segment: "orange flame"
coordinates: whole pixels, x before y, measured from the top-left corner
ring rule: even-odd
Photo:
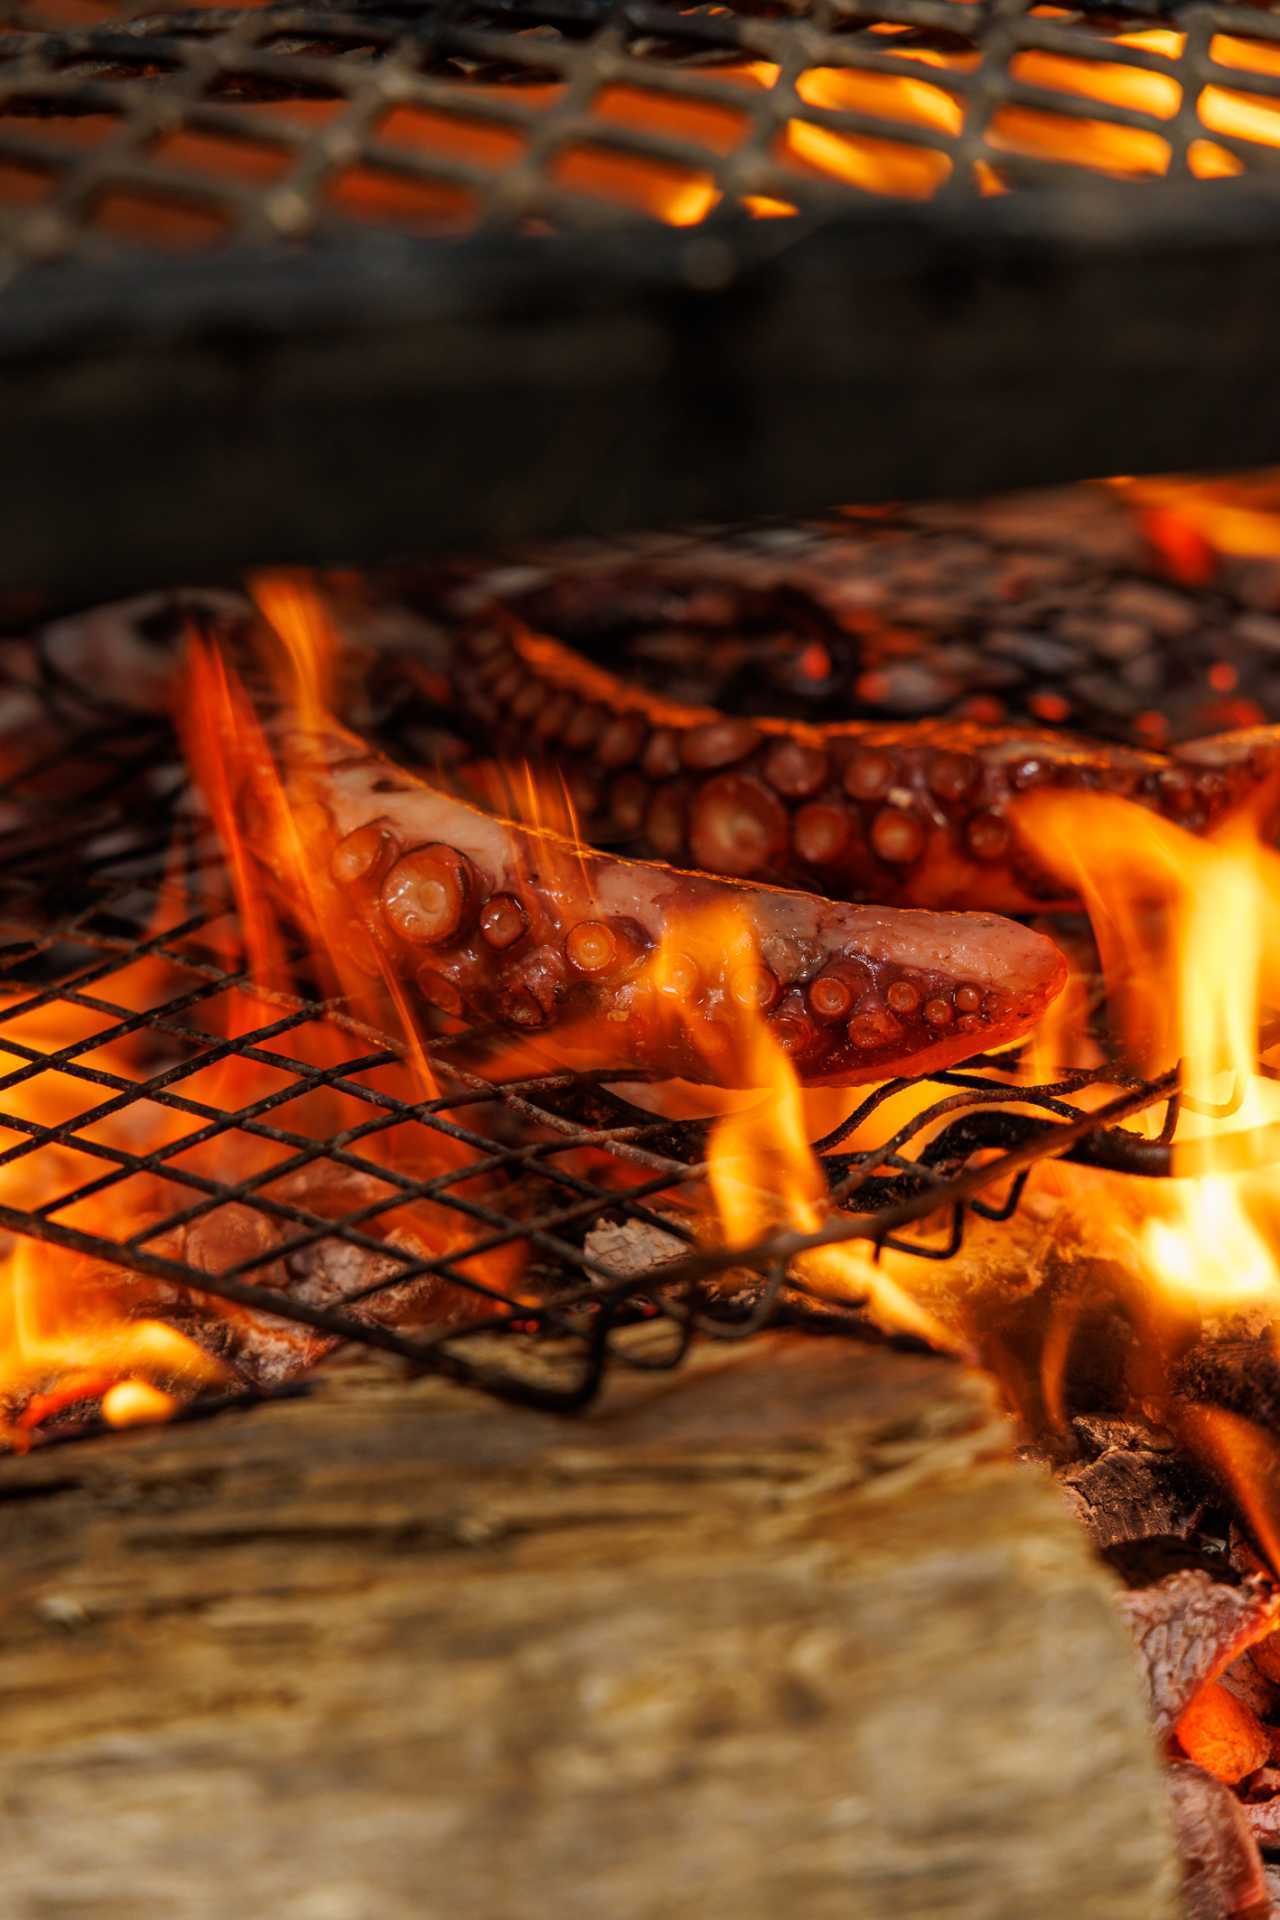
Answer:
[[[1021,802],[1020,823],[1048,865],[1068,879],[1087,905],[1104,969],[1113,1027],[1144,1077],[1178,1071],[1182,1103],[1172,1144],[1172,1178],[1148,1180],[1058,1167],[1053,1182],[1081,1223],[1090,1249],[1120,1261],[1144,1289],[1141,1367],[1185,1442],[1232,1494],[1273,1566],[1280,1569],[1280,1456],[1272,1437],[1235,1415],[1169,1398],[1172,1367],[1189,1331],[1246,1315],[1246,1327],[1280,1328],[1280,1203],[1272,1168],[1280,1150],[1280,1084],[1268,1067],[1269,1025],[1280,1006],[1280,859],[1260,839],[1261,807],[1201,840],[1131,802],[1100,795],[1041,792]],[[1043,1363],[1045,1400],[1056,1425],[1065,1426],[1063,1378],[1074,1308],[1067,1302],[1046,1330]],[[1146,1119],[1149,1136],[1163,1118],[1162,1108]]]
[[[150,1391],[191,1390],[224,1378],[223,1366],[183,1333],[154,1316],[166,1292],[119,1269],[98,1265],[57,1245],[18,1240],[0,1253],[0,1439],[21,1447],[32,1429],[72,1405],[103,1400],[126,1379]],[[104,1170],[102,1161],[61,1140],[29,1148],[32,1136],[13,1124],[0,1131],[0,1145],[10,1157],[0,1169],[0,1203],[17,1208],[49,1207],[53,1219],[83,1232],[135,1232],[154,1210],[157,1180],[138,1175],[67,1207],[56,1203]],[[135,1079],[139,1070],[126,1039],[91,1047],[94,1034],[112,1026],[111,1017],[64,1005],[25,1015],[11,1002],[12,1012],[0,1008],[0,1054],[9,1070],[26,1057],[55,1058],[65,1050],[100,1071]],[[54,1064],[7,1088],[4,1103],[7,1117],[38,1129],[66,1127],[103,1102],[102,1087]],[[144,1113],[152,1149],[179,1138],[185,1126],[180,1115],[143,1101],[131,1121],[121,1112],[77,1130],[85,1142],[136,1152],[140,1142],[132,1135]],[[122,1002],[145,1005],[155,966],[145,962],[123,971],[111,984]]]
[[[308,745],[338,734],[326,711],[337,673],[336,639],[320,599],[299,576],[265,576],[254,587],[265,617],[264,666],[277,680],[282,721],[277,738],[263,727],[244,688],[215,648],[194,635],[179,718],[190,762],[221,845],[224,864],[207,879],[215,917],[200,933],[231,969],[243,962],[248,981],[204,1003],[209,1059],[197,1048],[177,1089],[201,1109],[225,1113],[227,1125],[210,1129],[175,1105],[140,1099],[116,1105],[78,1066],[134,1083],[171,1064],[149,1031],[119,1033],[108,1003],[142,1011],[191,986],[179,961],[155,957],[127,963],[95,985],[103,1012],[62,1001],[24,1013],[19,1003],[0,1004],[0,1070],[8,1077],[0,1142],[0,1204],[23,1210],[46,1206],[56,1224],[111,1241],[128,1239],[210,1277],[263,1255],[262,1284],[281,1284],[268,1259],[277,1233],[270,1217],[238,1202],[198,1211],[191,1224],[169,1225],[206,1192],[166,1176],[166,1166],[215,1183],[259,1178],[264,1197],[300,1202],[325,1218],[349,1211],[341,1192],[323,1192],[324,1165],[289,1174],[278,1188],[266,1177],[290,1149],[235,1124],[237,1114],[297,1079],[294,1062],[326,1069],[351,1057],[351,1037],[326,1018],[291,1026],[278,1070],[259,1047],[251,1058],[223,1045],[278,1021],[284,995],[305,984],[357,1016],[376,1012],[385,1029],[387,995],[400,1010],[403,1069],[380,1068],[375,1085],[403,1102],[434,1099],[440,1090],[393,973],[338,902],[328,867],[332,836]],[[18,1447],[59,1414],[96,1404],[108,1425],[134,1425],[167,1418],[199,1389],[231,1380],[226,1366],[164,1317],[181,1303],[200,1322],[218,1318],[248,1333],[255,1315],[204,1290],[181,1302],[173,1287],[53,1244],[0,1244],[0,1440]],[[420,1178],[449,1173],[451,1195],[481,1197],[485,1180],[467,1178],[476,1153],[461,1140],[403,1122],[369,1133],[374,1107],[323,1082],[289,1099],[287,1126],[317,1140],[360,1125],[363,1161]],[[413,1259],[448,1257],[457,1273],[501,1299],[514,1298],[522,1258],[508,1246],[471,1255],[465,1215],[438,1203],[397,1204],[397,1186],[355,1174],[369,1208],[365,1229]],[[441,1282],[430,1312],[426,1281],[413,1297],[414,1314],[456,1319],[488,1311],[485,1298]],[[285,876],[295,911],[286,927],[266,903],[257,875],[264,856]],[[150,932],[158,936],[176,926],[187,910],[176,857]],[[150,1162],[128,1178],[102,1179],[105,1163],[79,1147],[80,1141]],[[236,899],[236,913],[222,912],[224,875]],[[39,1130],[57,1127],[63,1135],[41,1144]],[[81,1119],[101,1104],[108,1110],[98,1122]],[[22,1078],[29,1061],[52,1061]]]
[[[1204,841],[1128,802],[1103,796],[1042,794],[1027,801],[1021,814],[1043,857],[1079,889],[1092,919],[1112,1000],[1114,1023],[1144,1074],[1156,1075],[1180,1062],[1186,1112],[1172,1148],[1176,1178],[1143,1190],[1146,1211],[1137,1234],[1142,1264],[1164,1290],[1200,1307],[1252,1301],[1280,1310],[1280,1218],[1269,1172],[1242,1166],[1242,1156],[1274,1150],[1270,1130],[1280,1124],[1280,1084],[1262,1071],[1258,1037],[1266,1011],[1280,1003],[1280,858],[1261,845],[1252,819],[1235,822]]]
[[[266,986],[297,987],[299,965],[318,980],[323,995],[381,1033],[392,1015],[391,1035],[407,1066],[399,1096],[424,1102],[439,1099],[441,1090],[398,971],[378,938],[375,921],[353,917],[350,902],[331,875],[337,836],[324,801],[328,786],[326,754],[351,740],[328,709],[338,673],[339,639],[322,597],[302,575],[257,577],[253,594],[268,624],[266,663],[275,676],[280,722],[268,733],[239,681],[216,650],[194,637],[182,710],[187,755],[218,832],[233,889],[252,979]],[[455,1211],[423,1202],[413,1206],[408,1226],[415,1254],[456,1255],[465,1274],[504,1297],[510,1293],[522,1262],[518,1249],[505,1248],[474,1258],[465,1257],[465,1219]],[[398,1128],[366,1136],[359,1149],[365,1160],[419,1175],[464,1170],[479,1157],[469,1144],[434,1129],[429,1136],[430,1167],[422,1168],[423,1136],[406,1145]],[[290,1034],[289,1050],[318,1066],[338,1065],[351,1045],[341,1029],[319,1021]],[[330,1091],[312,1099],[312,1131],[332,1134],[369,1116],[354,1097]],[[265,859],[284,883],[274,891],[290,901],[293,933],[306,937],[303,957],[289,958],[287,933],[257,878]],[[471,1183],[462,1181],[451,1191],[468,1195]],[[255,1006],[246,1022],[260,1020]]]
[[[731,902],[717,908],[668,926],[652,963],[654,984],[695,1045],[721,1073],[732,1062],[731,1083],[752,1090],[745,1103],[732,1105],[713,1124],[707,1151],[707,1181],[719,1239],[730,1249],[747,1247],[785,1228],[808,1236],[834,1216],[825,1178],[811,1144],[810,1106],[792,1063],[766,1020],[768,971],[763,967],[752,928]],[[946,1328],[895,1278],[889,1258],[876,1259],[865,1246],[854,1242],[807,1250],[794,1257],[791,1272],[817,1295],[865,1305],[870,1316],[886,1329],[912,1332],[944,1348],[954,1343]],[[729,991],[714,1012],[699,1010],[690,982],[729,956]]]
[[[1269,558],[1280,556],[1280,472],[1272,469],[1220,479],[1200,479],[1162,476],[1153,478],[1120,477],[1109,483],[1126,493],[1142,515],[1142,522],[1163,556],[1185,553],[1189,536],[1211,554]],[[1204,556],[1198,558],[1198,579],[1207,578]],[[1169,569],[1178,574],[1178,559],[1172,559]]]

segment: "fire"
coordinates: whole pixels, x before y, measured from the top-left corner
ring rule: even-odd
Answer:
[[[1140,1244],[1146,1266],[1165,1286],[1192,1301],[1247,1304],[1250,1300],[1276,1307],[1278,1295],[1275,1255],[1267,1236],[1250,1216],[1239,1178],[1210,1173],[1186,1184],[1180,1193],[1175,1190],[1173,1219],[1152,1216],[1143,1228]]]
[[[1171,1180],[1145,1181],[1056,1166],[1039,1178],[1087,1226],[1090,1240],[1141,1279],[1158,1329],[1250,1310],[1280,1320],[1280,1200],[1273,1195],[1269,1164],[1280,1129],[1280,1084],[1257,1037],[1280,1007],[1280,858],[1266,847],[1258,814],[1201,839],[1138,807],[1097,793],[1035,794],[1021,802],[1020,828],[1086,903],[1101,957],[1114,1027],[1139,1075],[1179,1072],[1182,1091]],[[276,682],[269,722],[218,649],[194,634],[180,718],[191,767],[217,835],[237,908],[206,936],[247,973],[245,986],[220,1000],[207,1066],[197,1063],[187,1084],[229,1114],[250,1104],[272,1073],[212,1044],[254,1031],[298,984],[393,1040],[404,1060],[399,1097],[430,1102],[441,1090],[394,966],[331,877],[335,834],[324,802],[329,756],[352,745],[332,714],[342,695],[339,634],[315,588],[301,576],[267,575],[253,583],[262,623],[260,673]],[[714,1099],[702,1195],[701,1237],[743,1251],[773,1236],[812,1240],[839,1217],[812,1141],[868,1095],[801,1088],[786,1049],[786,1021],[766,1020],[769,975],[747,922],[728,907],[668,922],[659,949],[643,963],[645,987],[724,1083],[751,1091]],[[201,1345],[165,1321],[153,1286],[80,1257],[21,1244],[0,1268],[0,1395],[12,1438],[86,1399],[115,1425],[164,1418],[191,1393],[225,1376]],[[792,1279],[818,1297],[863,1304],[876,1322],[954,1349],[982,1339],[953,1271],[855,1240],[792,1249]],[[507,1247],[470,1257],[457,1214],[417,1202],[400,1226],[414,1252],[459,1259],[496,1300],[519,1300],[521,1259]],[[1022,1065],[1010,1058],[1009,1097],[1073,1064],[1098,1064],[1082,978],[1054,1009]],[[497,804],[547,832],[545,855],[574,862],[589,885],[572,797],[517,768],[502,769]],[[0,1205],[39,1206],[86,1177],[63,1144],[0,1160]],[[157,1176],[85,1201],[75,1224],[121,1238],[166,1213]],[[47,1128],[84,1111],[98,1093],[53,1068],[10,1094],[9,1112]],[[0,1012],[14,1057],[85,1049],[107,1017],[68,1007],[57,1033]],[[1056,1319],[1045,1342],[1043,1401],[1059,1426],[1068,1420],[1064,1375],[1076,1328],[1068,1311]],[[325,1085],[304,1096],[302,1129],[326,1138],[369,1118],[361,1103]],[[878,1144],[937,1093],[917,1085],[881,1104],[847,1144],[852,1151]],[[288,1054],[321,1068],[341,1063],[347,1040],[326,1019],[290,1032]],[[177,1147],[186,1121],[164,1107],[135,1104],[130,1151]],[[429,1170],[483,1196],[473,1145],[437,1134]],[[160,997],[165,967],[154,961],[112,981],[113,998],[142,1008]],[[388,1128],[361,1143],[366,1159],[390,1171],[424,1172]],[[126,1041],[98,1048],[94,1064],[134,1080],[155,1067]],[[1243,1447],[1218,1425],[1197,1444],[1257,1487]],[[269,1174],[276,1149],[242,1137],[234,1175]],[[231,1253],[206,1268],[211,1275],[272,1245],[240,1247],[230,1212],[219,1230]],[[291,905],[287,924],[269,907],[257,874],[269,860]],[[225,1142],[189,1164],[218,1180],[227,1177]],[[573,1064],[574,1033],[551,1036],[551,1064]],[[728,989],[709,1002],[692,985],[716,970]],[[117,1145],[124,1121],[112,1118],[98,1138]],[[236,1328],[242,1310],[207,1302]],[[496,1076],[521,1064],[513,1055],[493,1064]]]
[[[284,997],[303,984],[353,1015],[385,1012],[396,983],[336,904],[307,740],[337,732],[328,714],[339,664],[336,638],[320,598],[297,576],[267,576],[253,583],[264,614],[263,670],[276,678],[284,721],[278,738],[267,735],[245,690],[217,650],[193,635],[180,718],[191,767],[221,845],[221,864],[202,868],[211,913],[198,936],[244,984],[195,1003],[190,1037],[167,1055],[161,1032],[129,1017],[191,991],[180,957],[157,954],[93,976],[91,1000],[0,1004],[6,1126],[0,1132],[0,1209],[43,1210],[60,1230],[114,1244],[127,1240],[162,1262],[207,1275],[211,1291],[185,1292],[64,1244],[0,1241],[0,1442],[19,1447],[58,1417],[94,1409],[109,1426],[165,1420],[201,1389],[237,1386],[235,1370],[219,1355],[253,1333],[261,1313],[219,1297],[219,1277],[248,1263],[247,1282],[273,1287],[285,1279],[271,1255],[286,1232],[268,1209],[216,1201],[218,1187],[256,1182],[262,1195],[336,1220],[359,1205],[365,1229],[416,1260],[446,1256],[479,1293],[441,1285],[437,1311],[449,1318],[515,1297],[521,1255],[507,1246],[472,1255],[466,1217],[442,1204],[399,1205],[399,1186],[321,1162],[272,1181],[275,1164],[296,1158],[288,1147],[236,1121],[297,1083],[295,1065],[332,1069],[369,1048],[328,1018],[291,1024],[275,1067],[268,1046],[243,1055],[234,1043],[279,1022]],[[403,1124],[376,1127],[377,1108],[324,1082],[296,1090],[280,1113],[292,1134],[325,1141],[357,1129],[362,1163],[393,1175],[448,1176],[451,1194],[483,1196],[484,1180],[467,1178],[477,1152],[460,1139]],[[380,1069],[374,1084],[406,1104],[439,1094],[420,1036],[408,1017],[395,1035],[405,1066]],[[149,931],[159,943],[196,905],[176,856]],[[298,923],[285,927],[265,905],[256,865],[266,851],[289,879]],[[155,1075],[193,1108],[145,1097]],[[237,911],[228,913],[221,889],[229,880]]]
[[[1231,1495],[1273,1567],[1280,1568],[1280,1460],[1273,1435],[1232,1413],[1180,1399],[1174,1375],[1187,1340],[1236,1325],[1249,1338],[1280,1339],[1280,1202],[1273,1171],[1280,1131],[1280,1083],[1270,1062],[1280,991],[1280,860],[1262,839],[1268,803],[1201,839],[1129,802],[1101,794],[1042,793],[1024,797],[1018,823],[1043,859],[1078,890],[1087,907],[1105,976],[1111,1025],[1138,1075],[1177,1075],[1181,1102],[1171,1148],[1172,1178],[1147,1180],[1060,1165],[1048,1171],[1049,1185],[1086,1258],[1116,1263],[1135,1291],[1129,1303],[1139,1333],[1129,1390],[1177,1430],[1181,1441]],[[1068,1422],[1064,1378],[1081,1303],[1067,1299],[1051,1312],[1044,1336],[1041,1388],[1047,1418],[1062,1431]],[[1083,1042],[1083,1028],[1064,1027],[1055,1037],[1060,1059]],[[1145,1116],[1145,1132],[1153,1138],[1165,1116],[1159,1107]]]
[[[1185,1110],[1173,1144],[1174,1179],[1142,1187],[1136,1246],[1143,1267],[1163,1290],[1203,1309],[1252,1302],[1280,1310],[1280,1213],[1272,1197],[1270,1171],[1246,1165],[1251,1143],[1280,1121],[1280,1084],[1266,1073],[1258,1038],[1268,1012],[1280,1004],[1280,859],[1261,844],[1253,819],[1237,822],[1204,840],[1125,801],[1096,795],[1043,796],[1028,799],[1021,816],[1043,857],[1081,891],[1094,925],[1117,1031],[1142,1074],[1153,1077],[1179,1064]],[[1125,1182],[1126,1208],[1139,1198]]]
[[[810,1143],[814,1130],[807,1098],[791,1062],[768,1023],[756,983],[767,977],[750,926],[728,905],[668,927],[652,964],[654,983],[697,1047],[722,1074],[728,1061],[733,1084],[752,1089],[746,1103],[729,1106],[711,1127],[706,1166],[714,1239],[729,1249],[746,1248],[788,1229],[803,1236],[817,1232],[833,1214],[825,1176]],[[955,1343],[943,1323],[895,1279],[891,1262],[878,1259],[856,1242],[803,1250],[791,1261],[791,1276],[819,1297],[864,1304],[871,1318],[886,1329],[911,1332],[944,1348]],[[688,989],[689,978],[724,954],[732,956],[731,991],[713,1015],[698,1011]]]
[[[313,979],[322,997],[377,1031],[386,1034],[406,1062],[399,1097],[426,1103],[442,1092],[402,982],[387,953],[352,910],[330,871],[337,838],[323,801],[327,788],[326,755],[354,744],[331,710],[339,669],[339,638],[320,594],[299,576],[264,576],[252,583],[265,623],[265,663],[275,676],[280,723],[269,736],[244,688],[218,650],[193,635],[182,707],[183,732],[192,771],[216,826],[237,904],[237,919],[254,983],[290,989]],[[499,1299],[511,1298],[522,1260],[514,1246],[469,1257],[466,1218],[447,1207],[418,1201],[406,1223],[414,1255],[456,1256],[467,1277]],[[399,1127],[371,1133],[359,1145],[362,1158],[396,1173],[463,1175],[480,1153],[461,1138],[434,1130],[429,1137],[430,1167],[422,1167],[422,1138],[405,1145]],[[289,1048],[319,1066],[337,1066],[350,1049],[342,1029],[318,1022],[289,1038]],[[314,1096],[312,1129],[331,1135],[369,1118],[357,1099],[331,1090]],[[292,901],[291,926],[286,928],[266,901],[257,876],[265,856],[286,882],[282,892]],[[451,1191],[464,1196],[478,1190],[460,1176]],[[288,951],[304,935],[302,956]]]
[[[7,1437],[21,1433],[64,1406],[101,1397],[104,1416],[114,1424],[128,1424],[128,1409],[142,1404],[176,1406],[178,1401],[156,1385],[157,1380],[194,1387],[221,1380],[224,1370],[195,1343],[169,1325],[154,1318],[128,1319],[122,1315],[115,1286],[62,1255],[45,1260],[32,1242],[21,1241],[6,1262],[0,1298],[0,1372],[7,1397],[26,1398],[23,1412]]]
[[[1171,560],[1171,570],[1178,573],[1180,556],[1187,551],[1188,534],[1199,543],[1198,568],[1200,582],[1211,576],[1205,570],[1206,554],[1272,558],[1280,554],[1280,475],[1274,470],[1210,480],[1161,476],[1141,479],[1125,476],[1109,482],[1128,493],[1159,550]]]
[[[108,1421],[107,1401],[120,1388],[164,1398],[176,1407],[170,1388],[188,1392],[224,1379],[224,1367],[193,1340],[146,1309],[160,1303],[147,1282],[61,1248],[17,1239],[0,1256],[0,1440],[20,1448],[34,1428],[74,1404],[99,1402]],[[76,1189],[103,1165],[73,1146],[35,1145],[43,1130],[62,1126],[104,1103],[102,1089],[52,1066],[7,1089],[5,1147],[0,1163],[0,1205],[23,1210],[43,1206],[56,1218],[86,1232],[112,1233],[126,1213],[125,1235],[141,1225],[154,1201],[146,1181],[127,1181],[127,1200],[110,1189],[71,1208],[59,1207],[59,1196]],[[137,1066],[125,1041],[87,1049],[96,1029],[94,1019],[69,1008],[27,1016],[14,1004],[0,1011],[0,1050],[16,1059],[54,1057],[64,1050],[102,1071],[137,1078]],[[123,1115],[84,1127],[82,1138],[129,1152],[138,1146]],[[181,1130],[175,1116],[157,1107],[148,1113],[152,1147],[173,1140]],[[30,1135],[12,1122],[30,1122]]]

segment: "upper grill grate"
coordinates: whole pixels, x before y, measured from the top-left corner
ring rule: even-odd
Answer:
[[[144,14],[100,0],[10,0],[0,47],[0,244],[13,264],[83,252],[100,259],[119,247],[329,241],[371,226],[421,232],[594,230],[630,216],[684,226],[737,214],[829,213],[871,195],[972,197],[1105,172],[1132,179],[1273,175],[1280,150],[1280,14],[1265,8],[1199,4],[1094,15],[1009,0],[887,0],[870,9],[824,0],[782,19],[761,8],[553,0],[334,8],[289,6]]]

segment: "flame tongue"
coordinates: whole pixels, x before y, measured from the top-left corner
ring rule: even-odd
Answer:
[[[1238,819],[1203,841],[1129,803],[1101,796],[1039,794],[1024,801],[1020,820],[1046,860],[1078,885],[1094,925],[1111,999],[1114,1023],[1141,1072],[1152,1077],[1181,1062],[1183,1111],[1173,1145],[1174,1180],[1142,1186],[1140,1198],[1125,1188],[1125,1213],[1139,1205],[1135,1242],[1141,1263],[1158,1287],[1202,1308],[1235,1304],[1280,1305],[1276,1251],[1280,1246],[1280,1209],[1268,1171],[1249,1171],[1250,1157],[1271,1154],[1280,1117],[1280,1084],[1268,1074],[1258,1048],[1267,1012],[1280,1004],[1280,858],[1260,844],[1253,818]]]

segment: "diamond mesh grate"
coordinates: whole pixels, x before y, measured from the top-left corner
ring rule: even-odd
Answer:
[[[1280,14],[1264,8],[1196,4],[1094,17],[1008,0],[888,0],[870,11],[824,0],[787,19],[744,8],[550,0],[543,4],[210,9],[141,16],[91,0],[10,0],[0,46],[0,237],[11,262],[134,246],[201,247],[231,240],[324,243],[373,224],[420,232],[593,229],[631,215],[687,226],[714,215],[829,211],[879,193],[900,197],[970,196],[1103,171],[1131,179],[1273,173],[1280,144]]]
[[[173,741],[161,723],[83,696],[41,655],[8,651],[6,699],[19,706],[26,745],[10,754],[0,795],[4,884],[0,915],[0,1228],[76,1256],[81,1274],[138,1275],[136,1310],[180,1320],[215,1298],[262,1330],[242,1390],[266,1391],[328,1346],[349,1339],[538,1406],[571,1409],[591,1399],[609,1363],[674,1366],[698,1333],[736,1339],[781,1315],[865,1333],[854,1299],[830,1297],[787,1265],[802,1240],[788,1233],[731,1255],[698,1235],[706,1122],[663,1119],[590,1074],[554,1073],[495,1086],[438,1053],[436,1095],[407,1080],[401,1048],[306,992],[250,989],[221,890],[221,857],[193,826]],[[874,1090],[819,1143],[832,1212],[817,1239],[857,1238],[939,1261],[955,1255],[971,1217],[1010,1218],[1034,1162],[1053,1154],[1149,1174],[1165,1172],[1178,1099],[1174,1077],[1142,1084],[1111,1069],[1072,1073],[1012,1096],[993,1061],[929,1077],[927,1100],[885,1140],[863,1148],[863,1125],[908,1082]],[[630,1266],[591,1233],[601,1222],[660,1239],[657,1257],[678,1262],[657,1280],[651,1258]],[[395,1304],[416,1286],[449,1303],[408,1332]],[[1165,1132],[1152,1142],[1124,1129],[1126,1116],[1164,1103]],[[1091,1089],[1104,1079],[1121,1092],[1090,1113]]]

